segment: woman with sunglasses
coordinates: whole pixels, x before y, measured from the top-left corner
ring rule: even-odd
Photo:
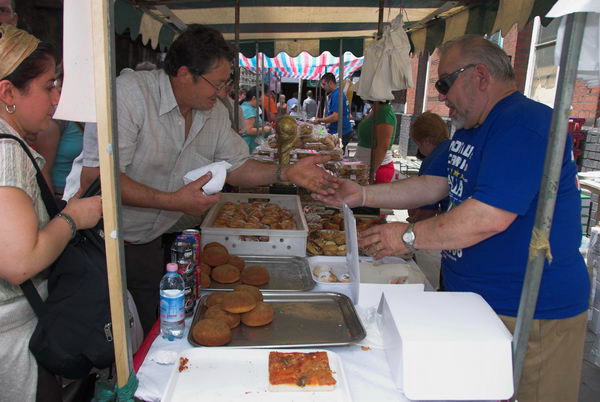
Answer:
[[[77,229],[94,227],[101,215],[101,201],[99,197],[71,200],[59,215],[50,220],[36,181],[36,170],[23,148],[16,140],[2,138],[0,142],[0,231],[0,359],[0,388],[2,392],[0,399],[10,401],[55,400],[45,391],[39,393],[38,378],[51,378],[36,362],[28,349],[28,342],[37,322],[36,316],[18,285],[30,278],[42,297],[47,297],[47,284],[44,271],[61,253]],[[25,32],[10,25],[1,24],[0,32],[0,132],[22,138],[28,133],[42,131],[47,128],[59,98],[58,90],[54,87],[55,75],[55,61],[51,47]],[[37,152],[29,148],[39,166],[43,167],[44,159]],[[61,389],[53,388],[58,394]]]

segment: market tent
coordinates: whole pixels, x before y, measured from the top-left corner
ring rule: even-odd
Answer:
[[[307,80],[317,80],[326,72],[330,72],[337,76],[339,75],[339,58],[326,51],[317,57],[313,57],[307,52],[303,52],[296,57],[292,57],[285,53],[280,53],[274,58],[268,57],[264,57],[264,69],[279,77],[300,78]],[[354,56],[351,52],[346,52],[344,56],[344,78],[348,78],[356,71],[362,67],[364,58]],[[240,53],[239,66],[245,68],[250,71],[257,72],[257,66],[256,57],[249,58]]]
[[[260,41],[260,51],[271,57],[283,51],[295,57],[304,50],[316,57],[326,50],[335,56],[339,55],[339,38],[344,38],[344,49],[362,57],[365,41],[375,36],[378,27],[379,0],[325,0],[321,1],[307,0],[240,0],[240,49],[245,56],[250,57],[256,53],[255,41]],[[117,34],[128,31],[133,40],[140,34],[144,44],[150,42],[153,47],[166,47],[185,26],[194,23],[204,24],[216,28],[229,40],[234,40],[235,22],[235,0],[198,1],[188,0],[117,0],[115,6],[115,26]],[[405,21],[418,22],[446,3],[459,4],[442,0],[405,0],[396,2],[387,2],[384,12],[384,24],[394,18],[401,5],[406,15]]]
[[[240,50],[247,58],[256,54],[255,42],[259,41],[259,50],[271,58],[283,51],[294,57],[305,51],[316,57],[326,50],[339,57],[339,39],[343,37],[344,49],[359,57],[377,31],[379,2],[375,0],[290,0],[286,1],[266,0],[240,0]],[[425,50],[430,53],[443,42],[466,33],[481,35],[495,33],[498,29],[507,32],[516,22],[521,27],[538,15],[545,15],[557,0],[463,0],[455,1],[433,0],[403,0],[396,2],[385,1],[383,25],[388,24],[402,9],[405,25],[416,53]],[[115,29],[118,34],[128,32],[133,40],[141,35],[143,44],[150,43],[152,47],[165,49],[185,26],[194,23],[204,24],[220,30],[229,41],[234,39],[235,23],[235,0],[202,1],[198,0],[117,0],[115,4]]]

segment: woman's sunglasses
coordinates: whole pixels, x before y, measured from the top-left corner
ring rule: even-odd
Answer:
[[[440,94],[445,95],[447,94],[454,83],[460,74],[469,68],[473,67],[477,64],[468,64],[449,74],[444,75],[435,83],[435,87]]]

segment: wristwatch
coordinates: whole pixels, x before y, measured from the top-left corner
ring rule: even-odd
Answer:
[[[407,229],[404,233],[401,238],[403,242],[405,247],[412,252],[416,252],[416,247],[415,249],[414,244],[416,239],[416,235],[413,231],[414,223],[410,223]]]

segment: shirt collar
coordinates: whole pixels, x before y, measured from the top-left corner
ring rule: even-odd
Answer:
[[[174,109],[178,107],[178,106],[171,84],[169,77],[164,70],[159,70],[158,74],[160,97],[160,106],[159,113],[161,116],[168,113]]]

